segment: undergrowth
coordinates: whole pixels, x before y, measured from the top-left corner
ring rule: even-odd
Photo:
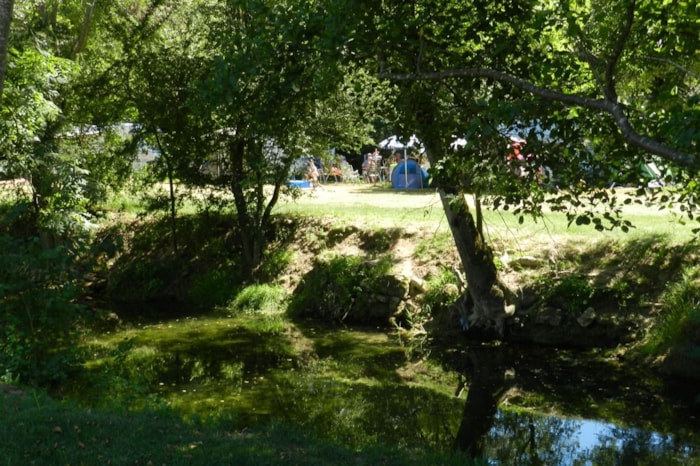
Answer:
[[[661,300],[663,304],[659,316],[650,330],[643,346],[643,351],[649,354],[659,355],[664,353],[674,346],[681,346],[688,347],[688,356],[700,361],[700,267],[693,265],[684,268],[678,281],[670,285],[664,294]]]

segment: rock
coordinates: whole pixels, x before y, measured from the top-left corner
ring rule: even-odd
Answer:
[[[421,279],[414,276],[409,279],[409,294],[412,296],[416,296],[425,292],[426,291],[425,282]]]
[[[445,285],[444,284],[443,291],[447,296],[452,297],[456,299],[460,296],[460,292],[459,287],[453,284],[449,283]]]
[[[501,264],[502,264],[505,269],[511,268],[510,267],[511,262],[511,258],[507,251],[506,250],[500,257]]]
[[[410,283],[401,277],[387,276],[382,280],[384,280],[379,286],[375,286],[375,284],[371,284],[368,288],[373,288],[378,292],[387,296],[403,299],[409,295],[409,289]]]
[[[591,307],[589,307],[580,315],[576,319],[580,326],[585,327],[583,328],[590,326],[596,318],[596,311]]]
[[[558,309],[545,309],[536,315],[535,322],[538,324],[546,324],[553,327],[557,327],[561,324],[562,318],[562,313],[561,309],[557,308]]]
[[[532,256],[521,256],[521,257],[513,259],[509,262],[512,266],[524,268],[536,268],[542,265],[543,261]]]

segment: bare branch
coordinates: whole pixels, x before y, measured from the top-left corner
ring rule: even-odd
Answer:
[[[696,155],[676,150],[668,146],[636,132],[633,128],[625,114],[623,106],[617,101],[590,98],[574,94],[568,94],[539,87],[521,78],[496,70],[481,68],[468,68],[466,69],[449,70],[438,72],[398,74],[386,73],[379,74],[381,78],[397,81],[436,80],[443,80],[453,78],[489,78],[501,82],[506,82],[527,92],[545,99],[556,101],[584,108],[606,112],[613,117],[624,139],[631,144],[674,163],[691,168],[700,168],[700,161]]]

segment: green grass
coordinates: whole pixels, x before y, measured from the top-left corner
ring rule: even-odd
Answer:
[[[281,286],[262,284],[247,287],[239,292],[231,302],[225,307],[225,311],[232,315],[239,313],[260,313],[269,314],[279,312],[285,310],[285,303],[287,299],[287,293]]]
[[[698,352],[698,347],[697,337],[700,333],[700,266],[687,266],[682,272],[680,279],[669,286],[662,298],[663,305],[660,311],[660,316],[650,330],[642,347],[642,351],[648,354],[657,355],[663,354],[670,348],[677,346],[691,347],[690,351]]]
[[[323,190],[310,194],[306,193],[294,201],[282,201],[275,211],[281,214],[292,214],[322,218],[331,217],[339,224],[391,225],[406,227],[425,227],[439,235],[450,234],[439,197],[434,190],[407,192],[362,184],[347,187],[346,195],[339,204],[334,200],[325,203]],[[525,217],[521,224],[519,217],[508,211],[495,211],[487,208],[483,210],[486,236],[495,243],[506,243],[513,247],[524,246],[534,241],[541,241],[545,243],[557,243],[565,241],[595,241],[603,239],[624,241],[649,234],[672,235],[675,241],[683,242],[693,238],[692,230],[694,224],[681,224],[678,217],[668,210],[632,204],[623,208],[624,218],[631,221],[633,227],[628,234],[619,229],[599,232],[590,225],[569,224],[565,214],[557,212],[547,212],[540,218]]]

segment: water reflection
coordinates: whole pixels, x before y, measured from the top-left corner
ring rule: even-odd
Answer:
[[[455,348],[453,343],[443,352],[431,345],[431,357],[411,358],[402,344],[387,332],[307,325],[291,335],[254,331],[229,319],[201,319],[141,327],[129,346],[124,348],[119,375],[132,381],[124,387],[139,387],[139,393],[153,394],[187,416],[225,418],[234,430],[277,421],[286,422],[357,449],[379,442],[400,448],[447,451],[457,449],[488,458],[492,464],[525,465],[574,465],[667,464],[700,465],[700,424],[690,409],[697,390],[689,390],[686,405],[668,395],[660,381],[629,377],[613,365],[583,355],[550,350],[481,345]],[[555,411],[572,417],[538,414]],[[616,425],[594,420],[614,418]],[[126,335],[114,335],[115,341],[122,341]],[[93,399],[110,398],[103,393]],[[111,384],[113,391],[123,385]]]
[[[468,391],[459,428],[455,436],[455,448],[469,453],[476,458],[487,458],[492,464],[529,465],[693,465],[700,464],[700,453],[697,431],[671,434],[591,420],[571,419],[554,415],[545,415],[509,409],[498,409],[509,390],[519,384],[519,377],[513,367],[512,353],[495,348],[473,347],[467,353],[470,364],[463,369]]]
[[[471,381],[468,388],[468,393],[459,429],[456,435],[454,445],[456,449],[468,452],[475,457],[482,457],[484,450],[484,437],[493,424],[498,407],[504,395],[512,385],[514,377],[514,371],[504,365],[506,358],[505,353],[498,351],[482,351],[478,349],[473,349],[468,354],[471,365]]]
[[[658,433],[635,428],[622,428],[613,424],[532,414],[524,414],[508,411],[498,411],[493,427],[484,438],[484,454],[493,464],[526,465],[692,465],[700,464],[698,446],[676,435]]]

